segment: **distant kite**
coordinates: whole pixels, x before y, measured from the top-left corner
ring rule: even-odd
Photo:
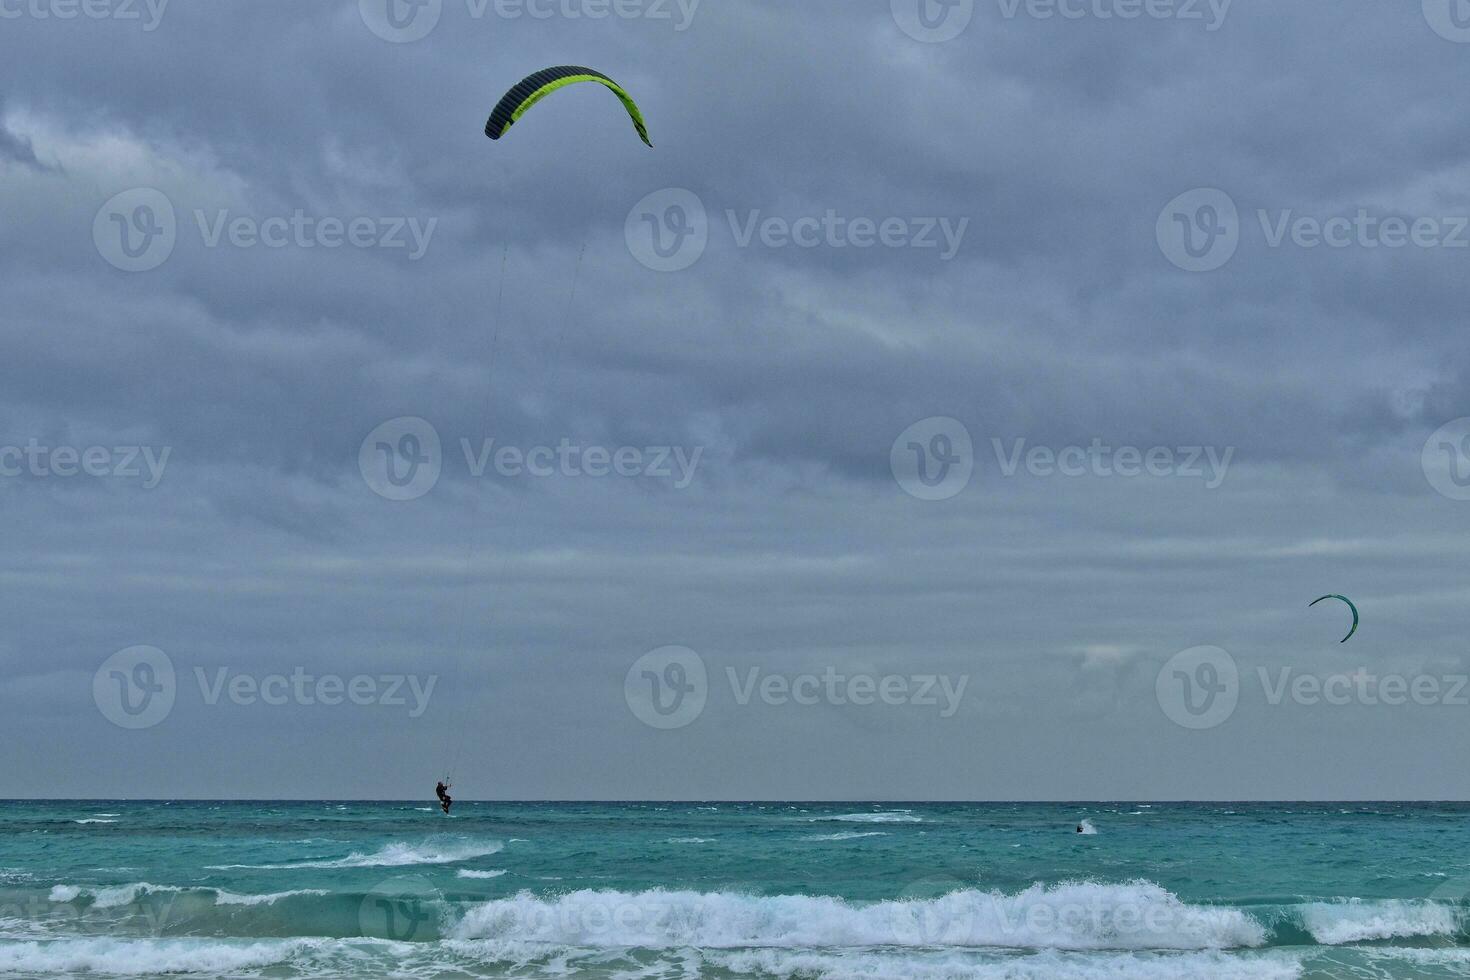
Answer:
[[[1309,604],[1309,608],[1326,599],[1335,599],[1340,600],[1348,606],[1352,613],[1353,619],[1352,626],[1348,633],[1340,642],[1345,643],[1355,633],[1359,623],[1359,614],[1357,608],[1351,600],[1342,595],[1335,594],[1331,594],[1320,597]]]

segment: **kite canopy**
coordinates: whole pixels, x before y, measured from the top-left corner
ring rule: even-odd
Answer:
[[[581,82],[595,82],[608,88],[619,98],[631,118],[635,128],[644,143],[652,147],[641,111],[630,95],[611,78],[590,68],[572,66],[549,67],[532,74],[510,89],[495,107],[485,126],[485,135],[493,140],[497,140],[536,103],[557,89]]]

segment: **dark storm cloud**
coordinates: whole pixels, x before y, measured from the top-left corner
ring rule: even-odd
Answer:
[[[1159,665],[1178,650],[1209,642],[1232,650],[1248,679],[1257,665],[1446,664],[1463,669],[1464,564],[1441,543],[1465,526],[1470,505],[1432,489],[1420,462],[1430,432],[1467,414],[1466,248],[1302,245],[1272,229],[1356,214],[1450,223],[1469,212],[1466,117],[1451,94],[1469,55],[1414,4],[1197,5],[1208,17],[1097,17],[1119,3],[1070,4],[1082,17],[1038,16],[1048,5],[977,2],[968,28],[942,44],[911,39],[886,2],[637,4],[600,19],[572,0],[524,7],[445,0],[427,37],[399,44],[373,33],[374,3],[166,4],[155,19],[39,17],[37,0],[0,33],[1,446],[168,450],[161,477],[22,472],[0,478],[7,544],[0,585],[13,635],[0,648],[0,706],[18,763],[0,792],[291,795],[340,770],[336,794],[408,794],[469,717],[493,753],[470,796],[844,796],[880,784],[891,797],[1211,796],[1194,766],[1205,743],[1224,795],[1461,795],[1466,787],[1417,768],[1304,785],[1301,760],[1274,768],[1262,732],[1320,756],[1384,759],[1434,736],[1447,761],[1465,750],[1415,710],[1340,713],[1325,724],[1242,693],[1241,717],[1213,732],[1188,732],[1167,720],[1154,691]],[[716,698],[693,727],[660,733],[640,724],[623,698],[624,675],[641,653],[670,643],[700,650],[718,688],[728,668],[970,674],[966,702],[954,719],[836,707],[786,711]],[[426,718],[202,706],[191,672],[223,665],[254,671],[393,669],[447,678]],[[118,733],[93,704],[92,675],[107,655],[138,643],[165,649],[180,670],[180,706],[155,730]],[[472,474],[473,452],[487,439],[520,451],[560,445],[701,453],[686,486],[670,475]],[[1007,453],[1092,446],[1232,452],[1217,487],[1204,478],[1006,472]],[[888,453],[907,426],[933,415],[959,419],[974,440],[975,476],[952,500],[918,501],[895,482]],[[564,62],[602,67],[637,96],[657,148],[644,148],[610,93],[588,86],[559,93],[494,144],[479,131],[498,95],[530,70]],[[442,443],[438,485],[410,501],[375,494],[358,467],[369,432],[402,415],[426,419]],[[670,187],[692,191],[709,218],[704,254],[677,273],[650,270],[624,236],[635,203]],[[1239,210],[1236,252],[1212,272],[1181,270],[1155,232],[1167,202],[1199,188],[1219,188]],[[156,268],[129,272],[93,236],[117,231],[103,205],[136,188],[156,188],[175,212],[173,249]],[[1349,662],[1325,660],[1307,600],[1327,589],[1353,594],[1366,613]],[[405,247],[322,245],[322,223],[364,218],[379,236],[397,224]],[[936,248],[853,245],[853,221],[931,229]],[[298,217],[305,235],[279,247],[232,241],[231,220],[256,228]],[[294,733],[313,747],[311,770],[280,772],[277,751]],[[388,738],[403,748],[391,763],[364,766],[349,746]],[[229,759],[227,782],[200,759]],[[821,228],[807,248],[789,231]]]

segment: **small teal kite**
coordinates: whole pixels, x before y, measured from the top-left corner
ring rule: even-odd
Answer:
[[[1337,599],[1342,601],[1348,606],[1352,613],[1353,619],[1352,626],[1348,633],[1340,642],[1345,643],[1357,630],[1359,623],[1359,616],[1358,609],[1352,601],[1343,595],[1335,594],[1331,594],[1320,597],[1309,604],[1309,608],[1326,599]]]

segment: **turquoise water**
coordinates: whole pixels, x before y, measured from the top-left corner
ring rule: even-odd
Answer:
[[[446,818],[431,803],[149,803],[0,803],[0,976],[98,975],[316,978],[340,976],[677,978],[1427,977],[1470,976],[1470,805],[1446,804],[461,804]]]

